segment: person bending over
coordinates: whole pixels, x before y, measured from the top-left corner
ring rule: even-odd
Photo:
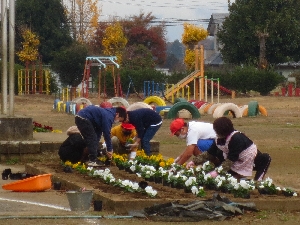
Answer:
[[[151,155],[150,142],[150,141],[154,136],[157,131],[158,131],[162,124],[162,119],[160,115],[155,111],[151,109],[147,108],[142,108],[131,111],[127,111],[127,118],[128,116],[127,122],[130,123],[135,126],[137,133],[134,144],[132,145],[131,150],[132,150],[137,147],[141,143],[142,148],[148,156]]]
[[[81,162],[85,162],[87,159],[88,154],[85,142],[78,129],[77,126],[71,126],[67,131],[67,135],[68,135],[67,139],[63,142],[59,148],[58,155],[59,153],[60,159],[64,162],[69,161],[73,163]]]
[[[89,161],[86,166],[105,166],[97,157],[97,150],[99,146],[99,143],[102,133],[106,144],[107,149],[106,154],[108,159],[111,159],[113,151],[110,134],[113,123],[122,122],[126,119],[127,116],[125,107],[107,108],[103,108],[93,105],[89,105],[79,111],[75,117],[75,122],[82,136],[86,143],[88,152]]]
[[[271,157],[266,153],[262,153],[258,150],[256,145],[244,134],[234,129],[232,122],[229,118],[225,117],[220,117],[213,122],[213,127],[217,135],[217,137],[211,147],[204,153],[195,157],[191,163],[187,167],[201,164],[207,161],[207,160],[216,162],[217,160],[220,163],[215,166],[222,166],[223,170],[231,174],[238,179],[252,176],[252,172],[256,171],[254,178],[255,181],[262,181],[269,167],[271,161]],[[211,174],[214,178],[218,175],[216,170],[211,172]]]
[[[183,119],[179,118],[172,121],[170,125],[170,129],[171,133],[179,138],[186,140],[186,147],[184,151],[175,159],[175,163],[181,165],[185,163],[192,155],[197,156],[203,152],[207,151],[214,141],[216,134],[213,128],[213,124],[209,123],[193,121],[186,123]]]
[[[136,131],[134,126],[132,124],[126,123],[122,123],[122,124],[115,126],[111,129],[111,137],[113,148],[115,153],[122,154],[129,154],[129,159],[134,159],[136,155],[136,152],[137,148],[133,148],[132,151],[130,144],[133,144],[136,135]]]

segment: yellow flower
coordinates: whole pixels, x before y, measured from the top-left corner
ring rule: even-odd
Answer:
[[[67,166],[72,166],[72,163],[70,161],[66,161],[64,164]]]
[[[159,163],[160,168],[161,167],[165,167],[166,165],[166,163],[162,161]]]

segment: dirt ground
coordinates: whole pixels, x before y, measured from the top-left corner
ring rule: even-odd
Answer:
[[[236,129],[245,133],[255,142],[260,151],[269,153],[273,159],[267,175],[272,179],[277,186],[288,187],[300,192],[300,177],[298,174],[299,169],[300,145],[299,137],[300,129],[300,122],[299,118],[300,112],[299,97],[266,96],[268,97],[252,96],[232,99],[228,97],[221,98],[219,102],[231,102],[240,105],[244,105],[249,103],[249,101],[256,101],[267,109],[268,116],[247,117],[232,119]],[[34,121],[61,130],[65,132],[69,126],[74,125],[74,116],[69,114],[53,110],[54,96],[38,95],[15,96],[15,114],[25,116],[32,117]],[[232,222],[239,224],[251,224],[255,222],[257,224],[299,224],[300,220],[299,212],[267,211],[254,214],[249,214],[234,218],[233,220],[220,222],[209,222],[212,224],[232,224]],[[162,126],[153,139],[160,141],[160,153],[167,157],[176,157],[184,150],[185,142],[174,137],[170,136],[169,127],[171,120],[165,118]],[[29,160],[34,162],[43,164],[51,162],[57,162],[58,158],[56,154],[50,155],[42,155]],[[127,224],[129,220],[106,220],[97,222],[80,221],[81,224],[122,224]],[[41,224],[72,224],[80,222],[68,220],[56,221],[40,220]],[[202,115],[200,119],[202,121],[213,122],[213,115]],[[133,96],[126,100],[131,104],[142,100]],[[97,97],[91,97],[92,104],[99,104]],[[130,220],[130,223],[137,224],[141,222],[140,220]],[[24,219],[21,224],[29,224]],[[50,134],[49,139],[54,138]],[[149,221],[147,224],[155,223]],[[171,223],[175,225],[181,223]],[[24,161],[18,163],[27,163]]]

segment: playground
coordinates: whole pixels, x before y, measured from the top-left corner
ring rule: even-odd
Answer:
[[[268,111],[268,116],[259,115],[255,117],[235,118],[233,122],[236,128],[245,133],[255,141],[261,151],[270,153],[272,161],[268,174],[273,180],[276,185],[288,186],[300,192],[300,180],[298,174],[299,169],[298,157],[300,156],[299,149],[299,98],[295,97],[280,97],[270,96],[268,97],[240,98],[230,99],[221,97],[220,102],[226,102],[230,100],[236,104],[243,104],[250,101],[257,101],[266,107]],[[64,140],[66,136],[65,132],[70,126],[74,125],[74,115],[54,110],[52,108],[54,97],[45,95],[25,95],[23,96],[16,96],[16,113],[19,115],[24,115],[32,117],[34,121],[44,124],[63,131],[61,134],[57,133],[47,134],[37,133],[33,136],[37,139],[42,139],[52,141]],[[160,153],[167,157],[176,157],[185,148],[185,142],[174,137],[170,136],[169,127],[171,119],[164,119],[162,127],[155,136],[154,139],[160,142]],[[290,224],[294,225],[300,222],[296,219],[299,218],[296,212],[277,211],[264,211],[264,220],[265,224],[278,224],[283,215],[288,218]],[[59,160],[55,153],[47,153],[34,157],[36,167],[48,165],[50,163],[57,163]],[[243,215],[240,219],[243,223],[250,222],[257,222],[257,215]],[[198,120],[211,122],[214,120],[211,115],[204,115]],[[132,104],[140,100],[135,97],[129,97],[128,102]],[[90,100],[93,104],[97,104],[97,96],[91,96]],[[268,197],[256,196],[263,201]],[[233,221],[226,221],[221,224],[229,224]],[[32,162],[34,158],[28,158],[28,162]],[[291,198],[286,198],[286,202],[292,200]],[[220,222],[215,222],[212,224],[220,224]]]
[[[300,168],[298,163],[299,151],[299,97],[295,94],[288,94],[282,95],[275,93],[271,96],[264,97],[260,96],[244,97],[235,96],[234,92],[221,86],[219,80],[210,80],[201,75],[201,71],[197,70],[185,79],[176,84],[167,86],[162,92],[154,82],[147,82],[144,88],[144,98],[142,99],[132,94],[125,97],[118,97],[119,93],[115,92],[115,97],[101,96],[101,93],[87,93],[88,87],[83,93],[78,90],[66,90],[61,97],[46,95],[28,95],[16,96],[16,114],[32,117],[35,122],[53,127],[56,131],[61,129],[62,133],[37,134],[33,135],[36,140],[63,141],[67,138],[65,131],[74,124],[74,116],[77,111],[91,104],[98,105],[103,100],[115,105],[124,105],[129,111],[138,108],[154,108],[163,118],[162,126],[153,139],[159,142],[159,151],[165,158],[175,158],[185,149],[185,142],[170,135],[169,126],[172,120],[177,117],[181,117],[187,120],[198,120],[208,122],[213,122],[215,118],[225,115],[232,118],[235,128],[250,137],[256,144],[260,151],[270,153],[272,160],[268,175],[277,186],[288,187],[300,193],[300,180],[298,174]],[[233,224],[231,222],[256,223],[262,219],[265,224],[281,224],[282,220],[288,220],[290,225],[299,224],[299,208],[292,208],[299,197],[288,198],[281,196],[266,196],[257,194],[252,197],[264,207],[264,212],[256,214],[247,214],[229,221],[223,221],[222,224]],[[23,157],[22,163],[33,162],[36,168],[48,168],[61,173],[58,155],[50,152],[46,152],[40,155]],[[121,193],[113,188],[107,191],[107,186],[101,184],[97,181],[81,179],[75,173],[67,176],[69,180],[80,180],[80,186],[89,186],[119,197],[121,201],[128,201],[134,199],[143,199],[138,195]],[[161,189],[159,199],[170,198],[170,193]],[[175,190],[172,196],[178,199],[182,195]],[[135,179],[134,177],[122,174],[127,179]],[[134,224],[141,221],[130,221]],[[191,94],[191,84],[194,88]],[[227,92],[221,96],[220,92]],[[220,224],[215,221],[211,224]],[[116,168],[111,169],[116,173]],[[129,223],[125,220],[123,224]]]

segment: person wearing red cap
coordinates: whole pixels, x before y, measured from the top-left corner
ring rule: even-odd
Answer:
[[[111,137],[113,148],[115,153],[122,154],[128,154],[130,153],[129,157],[130,159],[134,159],[136,155],[136,149],[138,148],[134,148],[130,149],[130,147],[125,146],[127,142],[128,144],[129,140],[134,140],[135,136],[136,136],[136,132],[135,128],[132,124],[128,123],[122,123],[122,124],[115,126],[111,129]]]
[[[179,118],[172,121],[170,125],[170,130],[172,134],[182,139],[186,139],[186,144],[187,146],[185,150],[175,159],[175,163],[181,165],[185,163],[192,155],[196,156],[208,150],[213,143],[214,139],[216,138],[216,134],[213,128],[213,124],[204,122],[199,122],[193,121],[186,123],[183,119]]]

